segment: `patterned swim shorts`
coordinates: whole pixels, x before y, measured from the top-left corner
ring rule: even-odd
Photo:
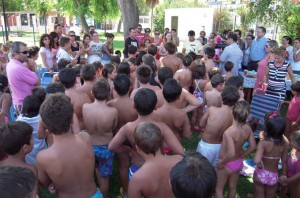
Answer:
[[[101,176],[105,177],[107,176],[111,176],[112,174],[112,169],[113,163],[114,153],[109,150],[108,151],[108,146],[99,146],[93,145],[93,149],[95,154],[96,160],[97,162],[98,160],[99,173],[100,171]]]

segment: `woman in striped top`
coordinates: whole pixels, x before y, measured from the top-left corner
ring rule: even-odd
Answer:
[[[277,98],[281,101],[285,99],[286,86],[285,82],[285,78],[287,74],[288,74],[293,84],[295,81],[294,75],[292,69],[292,68],[289,63],[289,62],[285,60],[286,51],[284,47],[279,47],[281,48],[274,49],[273,54],[274,52],[274,57],[275,61],[272,61],[268,63],[268,70],[265,77],[264,78],[264,83],[265,81],[268,85],[266,92],[266,95]]]

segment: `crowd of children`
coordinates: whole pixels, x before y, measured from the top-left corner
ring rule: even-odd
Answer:
[[[46,187],[50,193],[63,197],[90,197],[95,198],[108,197],[110,185],[109,179],[112,174],[114,158],[118,161],[118,170],[122,196],[131,198],[140,197],[191,197],[204,198],[213,197],[220,198],[224,196],[224,186],[228,185],[228,197],[236,197],[237,185],[244,158],[255,152],[254,160],[256,167],[253,175],[254,187],[254,197],[275,197],[277,186],[281,185],[280,197],[284,198],[287,192],[292,198],[300,197],[300,132],[298,126],[300,119],[300,82],[294,83],[291,88],[294,96],[289,105],[286,120],[276,112],[271,112],[265,115],[265,126],[260,135],[260,141],[256,143],[252,129],[249,125],[249,105],[243,98],[243,80],[231,72],[233,64],[229,61],[224,64],[227,73],[223,76],[211,59],[215,56],[214,49],[207,47],[204,51],[204,57],[200,61],[193,52],[186,55],[175,54],[176,46],[171,41],[164,44],[165,54],[159,62],[154,56],[158,51],[150,44],[145,52],[138,52],[138,48],[132,45],[128,45],[128,57],[121,62],[119,56],[113,55],[110,62],[103,65],[98,61],[88,64],[74,64],[69,60],[62,58],[57,62],[59,73],[53,76],[53,82],[45,88],[37,87],[24,100],[20,114],[14,122],[10,116],[11,96],[7,89],[9,85],[5,75],[0,75],[0,119],[1,123],[0,130],[0,195],[6,197],[33,197],[37,194],[41,195],[40,186]],[[191,139],[193,130],[198,131],[201,138],[195,152],[187,152],[181,143],[183,139]],[[282,163],[282,171],[280,176],[278,168],[278,163]],[[246,141],[250,146],[243,148]],[[189,112],[192,116],[190,121]]]

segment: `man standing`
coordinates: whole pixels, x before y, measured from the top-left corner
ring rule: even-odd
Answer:
[[[229,34],[227,38],[227,42],[228,46],[226,47],[225,48],[220,57],[220,61],[223,63],[222,66],[222,72],[225,73],[224,64],[227,61],[231,61],[234,65],[232,71],[234,75],[238,75],[238,70],[241,65],[243,54],[243,53],[237,44],[237,35],[235,34]]]
[[[138,47],[137,48],[139,47],[139,43],[137,39],[136,38],[136,33],[137,35],[136,29],[132,27],[133,28],[129,28],[129,35],[130,33],[129,37],[126,38],[125,43],[124,49],[123,52],[125,58],[128,58],[128,47],[131,45]]]
[[[143,29],[141,24],[140,23],[137,27],[136,39],[139,43],[138,49],[143,46],[143,44],[145,40],[145,36],[142,32],[142,28]]]
[[[205,31],[201,31],[200,33],[200,37],[198,39],[201,43],[202,45],[206,45],[208,41],[207,42],[207,38],[205,38],[206,34],[206,32]]]
[[[66,37],[62,37],[59,41],[60,48],[59,49],[56,56],[57,60],[57,64],[62,58],[69,60],[74,64],[76,64],[78,60],[77,61],[78,56],[72,56],[69,52],[71,49],[71,43],[70,38]]]
[[[55,24],[54,27],[54,31],[58,34],[59,40],[62,36],[63,30],[62,28],[62,25],[60,24]]]
[[[28,50],[26,44],[22,42],[16,41],[17,42],[13,42],[10,51],[11,57],[10,61],[7,65],[7,74],[8,80],[12,94],[13,103],[15,110],[18,115],[22,112],[23,101],[26,96],[31,95],[31,91],[35,86],[39,85],[39,81],[38,77],[35,72],[30,71],[23,63],[28,61]]]
[[[188,33],[188,35],[189,39],[184,42],[182,52],[184,54],[188,54],[189,52],[193,52],[197,54],[199,54],[202,49],[202,44],[199,42],[200,41],[195,39],[195,32],[192,30],[191,29]]]
[[[234,30],[234,34],[236,34],[238,39],[237,42],[238,45],[242,51],[245,50],[245,41],[244,43],[243,39],[241,39],[242,32],[238,29],[236,30]]]
[[[258,62],[263,59],[266,55],[265,46],[268,40],[265,36],[266,32],[266,29],[263,27],[259,27],[256,32],[257,36],[257,38],[253,40],[250,49],[250,59],[248,67],[248,70],[253,70],[257,71],[258,67]]]
[[[175,29],[171,29],[173,40],[173,41],[177,47],[179,46],[180,42],[180,40],[177,34],[177,30]]]

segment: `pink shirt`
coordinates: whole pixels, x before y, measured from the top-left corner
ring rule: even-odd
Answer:
[[[300,112],[300,97],[298,97],[294,96],[291,101],[289,105],[286,117],[291,121],[296,121],[298,116],[299,116]]]
[[[256,90],[258,88],[262,88],[263,80],[263,79],[267,72],[269,56],[268,55],[264,57],[264,59],[258,62],[257,76],[256,81],[254,86],[254,90]]]
[[[7,70],[7,75],[9,84],[12,94],[13,104],[16,105],[23,105],[23,101],[26,96],[31,95],[31,92],[38,80],[38,78],[35,72],[30,71],[24,64],[17,60],[12,58],[9,63],[8,63],[6,68]]]

